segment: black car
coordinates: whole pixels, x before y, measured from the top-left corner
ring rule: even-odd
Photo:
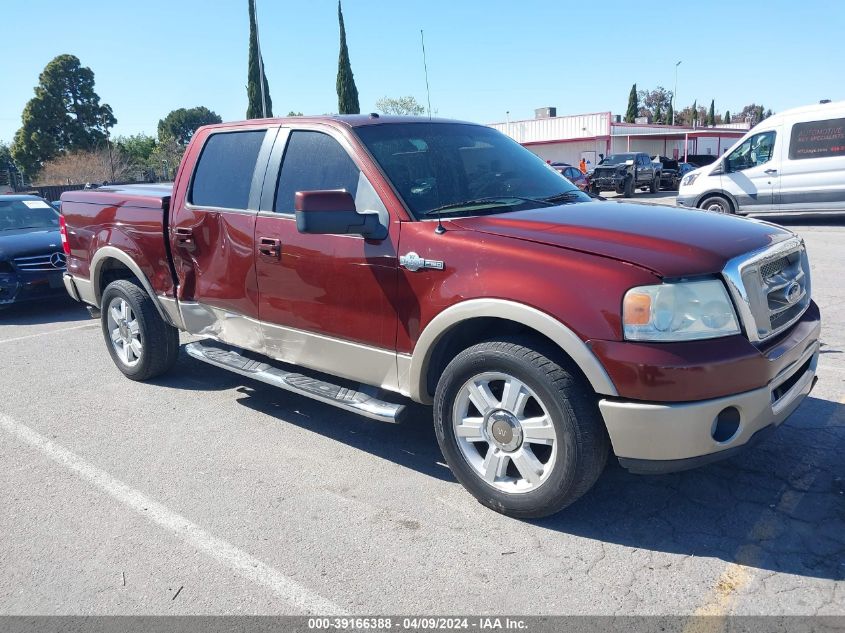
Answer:
[[[636,189],[642,189],[654,193],[659,189],[661,177],[661,164],[653,164],[648,154],[640,152],[629,152],[625,153],[612,154],[604,158],[594,170],[590,178],[590,193],[598,194],[603,191],[614,191],[627,197],[631,197]]]
[[[46,201],[36,196],[28,195],[0,195],[0,309],[13,303],[56,295],[67,295],[62,278],[66,268],[66,257],[63,250],[59,228],[59,213]]]
[[[665,156],[656,155],[651,157],[654,163],[661,165],[661,176],[660,185],[661,189],[678,190],[681,178],[679,171],[679,161]]]

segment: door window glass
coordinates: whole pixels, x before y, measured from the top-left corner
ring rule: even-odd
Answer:
[[[767,163],[772,157],[776,135],[775,131],[769,131],[752,136],[745,140],[742,144],[729,154],[726,160],[729,172],[741,171]]]
[[[293,131],[290,135],[285,153],[276,191],[274,210],[281,213],[293,213],[295,194],[299,191],[332,190],[343,190],[356,197],[360,175],[360,171],[344,149],[336,140],[324,133],[311,131]]]
[[[195,170],[191,189],[190,202],[194,205],[202,207],[214,207],[230,209],[244,209],[248,208],[250,189],[258,155],[266,130],[253,131],[217,133],[210,136],[206,142]]]

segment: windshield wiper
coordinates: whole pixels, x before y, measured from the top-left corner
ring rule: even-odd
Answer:
[[[550,203],[560,202],[566,200],[580,197],[580,192],[576,190],[569,190],[571,191],[562,192],[542,199],[543,202]]]
[[[438,214],[443,211],[475,206],[477,205],[490,204],[493,206],[515,206],[514,204],[510,204],[506,201],[528,202],[542,204],[552,206],[553,203],[546,199],[539,199],[517,196],[502,196],[498,197],[490,197],[467,200],[441,206],[427,211],[421,214],[425,216]]]

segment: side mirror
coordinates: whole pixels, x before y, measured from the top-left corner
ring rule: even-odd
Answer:
[[[718,161],[715,165],[713,170],[711,170],[710,175],[718,175],[731,172],[729,164],[727,157],[725,159]]]
[[[298,232],[306,234],[357,234],[369,239],[386,239],[388,229],[381,223],[378,213],[360,213],[356,211],[354,199],[348,192],[337,190],[324,190],[320,191],[301,191],[295,193],[295,215]]]

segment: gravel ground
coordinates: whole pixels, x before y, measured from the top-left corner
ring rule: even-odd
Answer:
[[[783,220],[806,239],[814,269],[814,293],[824,317],[820,380],[813,394],[770,440],[728,461],[685,473],[656,477],[632,476],[612,462],[592,492],[565,512],[542,521],[524,522],[503,517],[480,506],[454,480],[439,454],[427,409],[420,408],[407,425],[377,424],[182,357],[171,375],[143,385],[124,379],[108,357],[98,326],[78,305],[68,301],[11,309],[0,314],[0,500],[0,614],[281,614],[306,612],[520,614],[845,614],[845,286],[842,281],[845,221]]]

